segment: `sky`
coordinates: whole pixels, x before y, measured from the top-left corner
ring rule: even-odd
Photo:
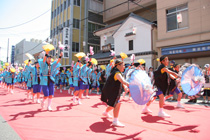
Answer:
[[[0,60],[6,61],[7,54],[8,38],[9,40],[9,60],[10,62],[11,48],[12,46],[17,44],[24,39],[28,40],[29,42],[31,38],[39,39],[40,40],[44,40],[50,36],[50,32],[51,6],[51,1],[53,0],[0,0],[0,53]],[[29,21],[37,17],[39,16],[41,16],[40,17],[30,22],[20,26],[12,28],[7,28],[10,27],[15,26]]]

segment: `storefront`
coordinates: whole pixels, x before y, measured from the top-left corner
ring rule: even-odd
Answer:
[[[190,63],[195,63],[201,66],[202,68],[206,63],[210,63],[210,42],[204,42],[206,43],[193,44],[189,45],[177,46],[173,47],[163,48],[161,50],[162,55],[166,55],[168,56],[170,60],[175,60],[177,64],[178,62],[179,64]]]

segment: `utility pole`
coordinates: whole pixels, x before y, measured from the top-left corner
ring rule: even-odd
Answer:
[[[7,62],[8,64],[8,59],[9,47],[9,39],[8,37],[8,41],[7,52]]]

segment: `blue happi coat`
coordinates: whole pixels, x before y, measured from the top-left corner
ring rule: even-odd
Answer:
[[[75,64],[73,68],[73,86],[78,86],[79,78],[80,70],[80,66],[76,64]]]
[[[29,74],[31,72],[32,73],[32,85],[37,85],[41,83],[38,83],[38,73],[40,74],[40,68],[38,68],[36,66],[32,66],[30,65],[28,66],[26,65],[26,71],[28,71]],[[28,74],[28,75],[30,75]],[[41,61],[41,60],[40,60]],[[40,75],[39,76],[40,76]]]
[[[68,79],[69,85],[73,84],[73,79],[72,79],[73,77],[73,73],[69,71],[66,72],[66,73],[69,80]]]
[[[82,79],[84,85],[88,85],[88,81],[89,83],[88,78],[88,71],[89,69],[87,65],[86,64],[82,66],[84,67],[81,68],[80,78]]]
[[[40,60],[38,60],[40,67],[40,71],[41,75],[40,80],[41,80],[40,85],[44,85],[47,86],[48,84],[48,76],[49,76],[52,81],[55,82],[55,77],[58,72],[59,72],[58,68],[59,68],[61,64],[59,63],[56,62],[58,61],[54,61],[51,65],[50,63],[51,68],[50,71],[50,75],[48,75],[49,68],[49,67],[46,61],[44,62]]]
[[[92,86],[97,86],[97,85],[99,86],[101,84],[99,83],[99,79],[101,75],[101,73],[99,72],[97,73],[97,75],[94,72],[92,73],[92,79],[93,81],[92,81]],[[96,84],[98,84],[96,85]]]

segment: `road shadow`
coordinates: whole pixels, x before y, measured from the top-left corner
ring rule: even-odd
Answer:
[[[123,137],[116,140],[127,140],[130,139],[130,140],[142,140],[142,138],[141,137],[137,137],[140,134],[143,132],[147,130],[143,130],[139,132],[130,135],[127,135]],[[136,137],[137,137],[137,138]]]
[[[17,120],[18,116],[24,116],[24,118],[36,117],[34,116],[37,114],[42,112],[46,112],[44,111],[41,110],[41,109],[37,109],[39,110],[31,111],[22,112],[15,114],[9,116],[14,117],[11,119],[7,121],[13,121]]]
[[[110,121],[106,118],[102,118],[101,117],[102,121],[94,123],[89,127],[92,132],[99,133],[105,133],[115,135],[125,136],[127,135],[118,132],[114,132],[118,129],[117,128],[113,126],[111,121]]]
[[[181,131],[187,131],[191,133],[199,133],[200,131],[201,130],[194,129],[198,127],[198,125],[188,125],[186,126],[182,126],[172,130],[170,130],[174,132]]]
[[[71,110],[73,106],[77,106],[79,104],[74,104],[72,103],[68,105],[64,105],[58,106],[56,107],[56,111],[53,112],[60,111],[66,111]],[[61,110],[61,108],[64,108],[64,110]]]
[[[156,123],[169,125],[180,126],[179,124],[174,124],[173,122],[166,120],[164,120],[166,119],[158,116],[153,116],[150,114],[144,114],[146,115],[141,117],[141,118],[144,122],[151,123]]]
[[[107,106],[106,103],[102,102],[98,102],[100,103],[97,103],[91,106],[93,108],[98,108],[98,106]]]

